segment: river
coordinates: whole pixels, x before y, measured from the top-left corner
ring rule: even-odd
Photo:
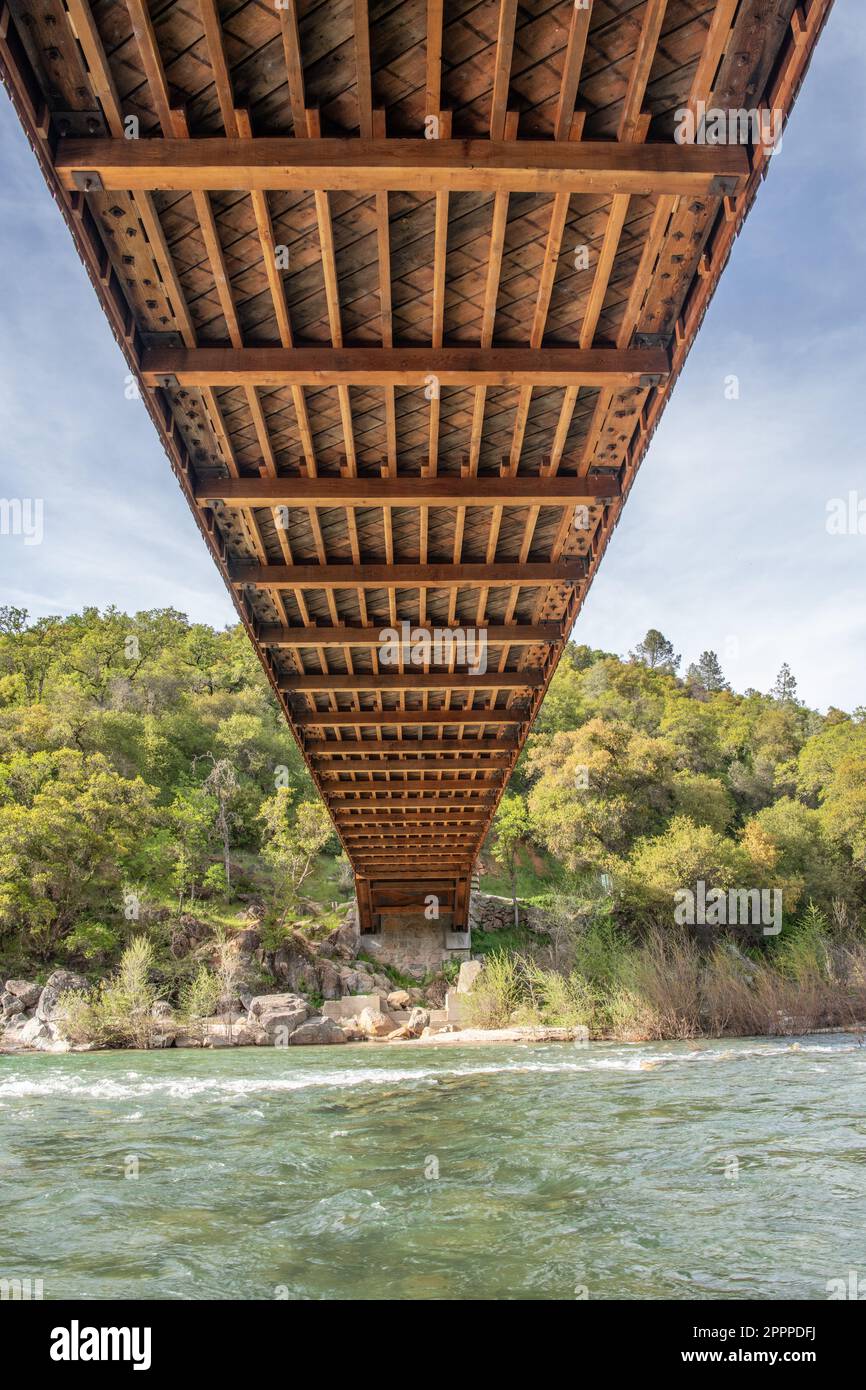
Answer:
[[[843,1036],[629,1045],[373,1047],[0,1056],[0,1277],[42,1278],[45,1298],[604,1299],[827,1298],[827,1281],[866,1271],[866,1046]]]

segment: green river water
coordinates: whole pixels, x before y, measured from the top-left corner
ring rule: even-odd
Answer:
[[[827,1298],[827,1281],[866,1271],[866,1046],[843,1036],[630,1045],[367,1047],[0,1056],[0,1277],[42,1278],[45,1298],[322,1299]]]

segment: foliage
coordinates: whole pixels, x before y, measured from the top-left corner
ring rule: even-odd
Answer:
[[[101,983],[90,996],[74,991],[62,997],[58,1004],[65,1015],[64,1030],[71,1041],[97,1043],[104,1046],[146,1048],[151,1045],[156,1029],[153,1008],[159,996],[151,978],[154,964],[153,946],[144,936],[134,938],[123,954],[116,973]]]

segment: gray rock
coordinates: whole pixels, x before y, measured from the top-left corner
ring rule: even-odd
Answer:
[[[461,963],[456,990],[458,994],[470,993],[483,969],[483,962],[476,960],[469,960]]]
[[[329,1000],[339,999],[342,993],[340,972],[330,959],[320,959],[318,965],[319,991],[324,999]]]
[[[279,1012],[292,1012],[302,1008],[305,1012],[305,1017],[309,1010],[305,1000],[299,994],[282,992],[278,993],[257,995],[251,998],[248,1007],[249,1014],[256,1018],[260,1018],[267,1014]]]
[[[9,1001],[3,1003],[2,1014],[3,1019],[9,1019],[15,1016],[26,1012],[24,1005],[20,998],[10,995],[6,995],[2,998]]]
[[[151,1011],[153,1017],[157,1019],[167,1019],[173,1017],[173,1011],[171,1005],[165,1000],[157,1000],[154,1004]]]
[[[292,1033],[288,1040],[290,1045],[328,1045],[345,1043],[347,1039],[343,1029],[333,1020],[320,1016],[316,1016],[303,1024]]]
[[[410,1034],[414,1036],[420,1036],[424,1029],[430,1025],[430,1015],[429,1011],[417,1006],[411,1010],[407,1025]]]
[[[6,980],[5,991],[21,1000],[24,1008],[28,1010],[34,1008],[38,1002],[42,991],[42,985],[21,980]]]
[[[387,994],[387,1002],[389,1009],[400,1010],[408,1008],[412,1002],[409,991],[398,989]]]
[[[63,995],[73,991],[87,991],[90,987],[86,978],[78,973],[59,968],[50,975],[40,996],[36,1011],[36,1018],[43,1022],[52,1022],[63,1014],[58,1002]]]
[[[49,1024],[35,1016],[25,1021],[17,1032],[16,1041],[26,1046],[40,1047],[53,1043],[54,1039],[54,1032]]]

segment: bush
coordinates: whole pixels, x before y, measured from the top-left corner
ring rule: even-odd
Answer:
[[[64,1032],[71,1041],[91,1043],[104,1046],[146,1048],[150,1046],[156,1031],[153,1008],[158,996],[150,977],[154,965],[152,944],[144,937],[138,937],[125,949],[115,976],[101,983],[93,995],[73,992],[62,997],[61,1007],[65,1015]]]

